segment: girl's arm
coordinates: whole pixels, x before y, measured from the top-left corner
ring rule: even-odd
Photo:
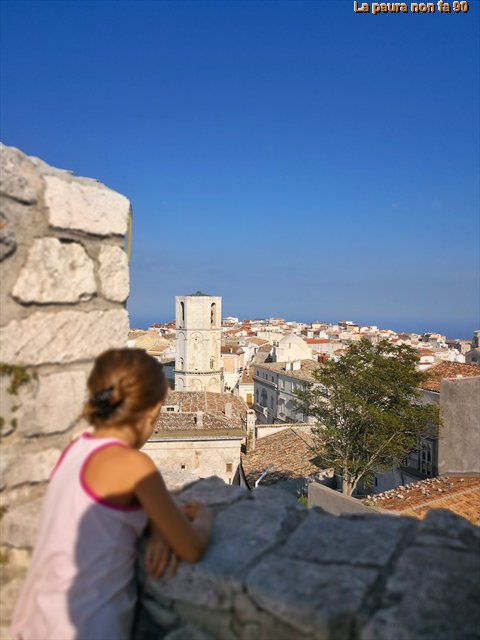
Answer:
[[[137,454],[130,457],[129,471],[135,480],[133,491],[142,505],[154,527],[161,533],[178,557],[188,562],[197,562],[201,557],[209,541],[212,524],[212,518],[210,510],[207,506],[200,503],[191,503],[187,515],[177,506],[167,489],[163,479],[151,459],[141,452],[131,452]]]

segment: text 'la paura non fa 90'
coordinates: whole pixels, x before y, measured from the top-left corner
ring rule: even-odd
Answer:
[[[468,13],[469,9],[469,4],[465,1],[460,1],[456,0],[451,4],[442,0],[440,0],[435,3],[431,2],[425,3],[411,3],[410,7],[411,13],[435,13],[437,8],[439,13],[461,13],[459,12]],[[354,2],[354,13],[371,13],[375,15],[379,13],[408,13],[409,9],[408,4],[403,2],[387,3],[374,3],[362,2],[361,7],[357,1]]]

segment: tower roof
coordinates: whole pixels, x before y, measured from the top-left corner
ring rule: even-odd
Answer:
[[[198,290],[194,293],[190,294],[189,293],[187,297],[198,297],[202,296],[203,297],[210,297],[209,295],[204,293],[199,290]]]

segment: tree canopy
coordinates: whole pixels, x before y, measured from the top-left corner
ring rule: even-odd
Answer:
[[[360,480],[369,483],[375,471],[389,470],[400,465],[409,452],[417,448],[419,436],[433,436],[437,434],[440,420],[438,406],[418,403],[421,394],[420,385],[426,379],[426,374],[417,370],[418,356],[414,349],[405,345],[396,346],[384,339],[374,346],[365,338],[356,343],[351,343],[347,352],[337,361],[329,360],[314,372],[315,382],[298,392],[298,407],[305,414],[315,418],[317,425],[314,430],[317,449],[322,464],[336,469],[343,478],[343,492],[350,496]]]

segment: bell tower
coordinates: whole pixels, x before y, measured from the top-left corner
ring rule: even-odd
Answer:
[[[221,345],[221,297],[207,295],[198,291],[190,295],[176,297],[176,351],[175,374],[175,390],[184,391],[209,391],[222,392]]]

